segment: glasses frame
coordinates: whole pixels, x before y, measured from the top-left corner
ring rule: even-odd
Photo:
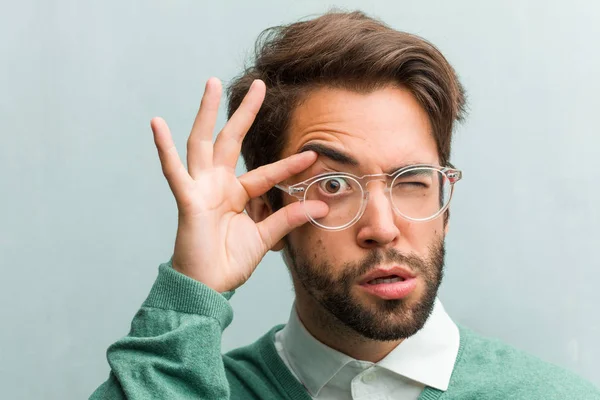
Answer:
[[[390,174],[372,174],[360,176],[360,177],[350,173],[340,172],[329,172],[317,175],[298,183],[290,185],[281,183],[273,186],[302,202],[306,201],[306,194],[309,187],[316,182],[325,178],[332,177],[340,177],[346,179],[351,179],[355,181],[361,189],[361,199],[362,203],[356,216],[349,222],[339,227],[328,227],[319,223],[309,215],[304,207],[305,214],[312,224],[320,228],[331,231],[337,231],[345,229],[351,226],[359,220],[364,213],[369,197],[369,191],[367,186],[371,181],[382,180],[389,182],[385,190],[388,196],[393,209],[398,215],[407,220],[417,222],[422,222],[429,221],[436,218],[448,209],[454,192],[454,184],[462,179],[462,171],[450,166],[443,167],[429,164],[414,164],[402,168]],[[400,212],[392,199],[391,191],[395,180],[398,176],[415,169],[425,169],[433,170],[442,174],[447,178],[450,183],[450,194],[447,202],[439,211],[432,216],[418,219],[409,217]]]

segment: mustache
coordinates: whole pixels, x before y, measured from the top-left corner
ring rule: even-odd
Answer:
[[[382,263],[393,264],[404,264],[411,268],[414,273],[424,272],[426,262],[421,258],[414,254],[407,254],[393,248],[386,250],[374,250],[365,256],[361,261],[352,263],[347,263],[344,269],[345,273],[343,279],[348,281],[356,279],[368,273],[372,270],[377,269]]]

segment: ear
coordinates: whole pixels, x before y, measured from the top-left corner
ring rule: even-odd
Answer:
[[[449,221],[450,211],[448,210],[446,210],[443,217],[444,219],[444,237],[446,237],[448,233],[449,229]]]
[[[245,210],[250,217],[255,223],[260,223],[273,214],[272,208],[266,200],[264,196],[253,198],[246,204]],[[270,250],[275,251],[281,251],[284,247],[284,243],[283,239],[275,244]]]

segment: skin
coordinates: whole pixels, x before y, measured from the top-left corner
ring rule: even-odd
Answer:
[[[187,170],[181,161],[166,122],[160,117],[152,118],[151,125],[163,173],[175,198],[178,210],[178,225],[172,262],[173,268],[219,292],[230,291],[242,285],[250,276],[264,255],[289,232],[307,221],[301,204],[291,204],[255,223],[243,210],[250,199],[261,196],[277,183],[302,171],[315,162],[316,154],[310,151],[292,156],[249,172],[239,177],[235,176],[235,166],[240,153],[243,137],[251,125],[264,99],[266,85],[260,80],[255,81],[239,107],[222,129],[213,144],[213,131],[215,126],[222,89],[220,81],[212,77],[207,83],[200,107],[187,142]],[[319,203],[306,205],[315,213],[325,215],[328,211],[326,205]]]
[[[323,231],[306,222],[305,208],[317,219],[328,214],[327,204],[318,201],[301,203],[286,197],[284,207],[273,213],[263,195],[276,184],[284,181],[299,182],[328,168],[362,174],[381,173],[404,163],[422,163],[437,164],[438,157],[427,116],[409,92],[401,88],[389,87],[366,94],[323,88],[312,92],[293,113],[289,139],[281,160],[236,177],[235,170],[243,138],[251,125],[264,99],[266,85],[258,80],[253,83],[239,108],[224,126],[213,143],[213,136],[222,89],[219,79],[211,78],[207,83],[200,107],[187,142],[187,170],[181,161],[166,122],[161,118],[152,118],[151,125],[163,173],[175,198],[178,209],[178,226],[172,261],[173,268],[219,292],[235,289],[247,281],[267,251],[287,248],[305,253],[318,264],[326,263],[328,267],[324,273],[332,279],[338,277],[345,264],[363,259],[369,252],[395,250],[424,259],[432,245],[444,237],[446,229],[441,218],[423,223],[411,223],[394,214],[384,193],[382,182],[373,182],[369,187],[371,198],[362,219],[349,229],[338,232]],[[358,359],[377,361],[391,351],[400,341],[393,342],[367,339],[345,326],[323,307],[315,297],[306,291],[291,267],[297,297],[296,304],[299,316],[311,334],[322,342]],[[310,151],[299,152],[308,143],[322,143],[346,152],[356,159],[359,165],[349,168]],[[351,285],[351,300],[366,307],[376,304],[376,299],[360,292],[358,286]],[[407,310],[419,302],[424,293],[425,277],[418,275],[418,287],[407,299]],[[290,252],[285,251],[287,264],[294,267]]]
[[[312,166],[290,179],[290,183],[299,182],[324,172],[343,171],[359,175],[385,173],[401,165],[419,163],[439,165],[439,157],[427,114],[409,91],[400,87],[390,86],[365,94],[356,93],[341,89],[321,88],[311,93],[292,114],[288,141],[283,153],[284,158],[297,153],[308,145],[318,143],[346,153],[358,161],[360,165],[352,166],[321,155]],[[431,246],[445,237],[447,229],[441,217],[425,222],[411,222],[395,214],[384,191],[384,181],[369,184],[370,198],[363,216],[356,224],[342,231],[325,231],[309,223],[299,227],[286,236],[288,245],[312,265],[327,265],[326,274],[333,280],[341,276],[348,264],[364,259],[373,251],[393,249],[425,259],[430,255]],[[376,362],[381,359],[400,343],[402,339],[390,341],[371,340],[349,328],[324,307],[316,296],[310,293],[300,281],[290,254],[286,251],[286,261],[291,270],[296,294],[296,307],[299,317],[309,332],[323,343],[354,358]],[[387,314],[388,323],[401,323],[407,312],[423,298],[427,277],[417,274],[417,287],[404,301],[404,312]],[[366,292],[355,282],[350,293],[352,300],[369,309],[376,308],[381,300]],[[270,214],[270,209],[263,200],[255,199],[251,214],[258,222]],[[284,204],[294,204],[294,198],[285,195]],[[287,244],[281,241],[273,248],[282,249]],[[395,265],[382,263],[381,266]]]

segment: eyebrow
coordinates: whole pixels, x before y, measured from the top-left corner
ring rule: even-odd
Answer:
[[[333,161],[346,165],[354,167],[359,167],[360,163],[357,159],[347,153],[329,146],[325,145],[321,143],[307,143],[301,147],[298,153],[305,151],[312,151],[316,152],[320,156],[325,157]],[[406,163],[397,166],[385,172],[387,174],[391,174],[407,166],[415,164],[413,163]]]
[[[301,149],[297,152],[299,153],[310,150],[316,152],[320,156],[326,157],[333,161],[343,164],[355,167],[359,166],[360,164],[357,159],[348,154],[344,152],[325,145],[320,143],[308,143],[301,147]]]

